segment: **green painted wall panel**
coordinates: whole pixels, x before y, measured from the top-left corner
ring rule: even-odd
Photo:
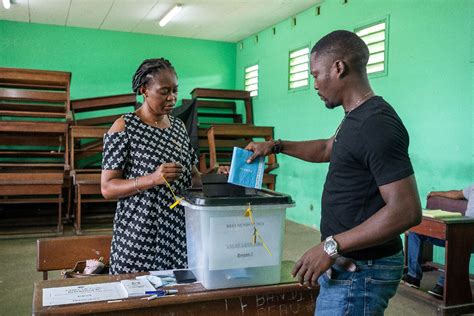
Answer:
[[[255,123],[259,125],[275,125],[275,138],[294,140],[304,140],[330,137],[335,131],[343,116],[342,107],[328,111],[312,87],[313,79],[308,89],[292,92],[288,91],[288,52],[309,43],[313,46],[317,40],[331,31],[338,29],[353,30],[358,27],[387,17],[389,21],[388,75],[370,79],[375,92],[393,105],[404,122],[410,134],[410,155],[414,166],[423,205],[428,191],[460,188],[474,182],[474,128],[473,93],[474,89],[473,42],[473,11],[474,1],[422,0],[413,1],[403,0],[382,1],[368,0],[350,1],[347,5],[338,0],[328,0],[321,4],[321,15],[316,16],[314,6],[298,15],[295,27],[289,18],[276,25],[276,35],[271,28],[258,33],[259,40],[256,44],[253,36],[242,41],[243,49],[237,44],[236,81],[237,88],[243,88],[243,67],[259,62],[259,95],[254,102]],[[311,164],[286,156],[278,156],[280,167],[277,171],[277,190],[291,194],[298,206],[287,211],[287,217],[300,223],[319,228],[321,196],[327,170],[327,164]],[[437,261],[442,261],[442,251],[435,250]],[[474,259],[470,267],[474,272]]]
[[[127,93],[131,92],[131,79],[139,64],[146,58],[164,57],[170,60],[175,67],[179,77],[179,98],[187,98],[194,87],[231,88],[235,87],[235,44],[230,43],[141,34],[35,24],[0,21],[0,67],[11,67],[68,71],[72,72],[71,95],[72,99]]]

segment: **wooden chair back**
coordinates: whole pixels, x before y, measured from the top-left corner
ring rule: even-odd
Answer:
[[[467,207],[467,200],[458,200],[452,199],[436,196],[432,196],[427,199],[426,208],[429,209],[441,209],[447,211],[456,212],[460,212],[464,215],[466,211]]]
[[[257,139],[267,141],[273,139],[274,128],[272,127],[248,125],[246,124],[230,124],[228,125],[214,125],[209,128],[207,132],[207,136],[209,147],[209,167],[201,171],[206,172],[210,172],[216,170],[219,165],[229,165],[232,155],[233,147],[238,147],[243,148],[249,143]],[[278,167],[277,159],[275,154],[272,154],[266,157],[266,166],[264,176],[264,182],[271,190],[275,190],[276,175],[270,174],[268,173]]]
[[[134,110],[136,101],[136,95],[132,93],[131,94],[127,94],[88,98],[75,100],[71,101],[71,107],[74,119],[74,125],[85,126],[111,126],[115,120],[125,113],[129,112]],[[110,115],[104,114],[103,110],[110,110],[114,109],[114,114]]]
[[[249,91],[239,90],[216,89],[200,88],[195,88],[191,93],[193,99],[199,99],[199,102],[201,99],[222,100],[239,100],[244,102],[246,120],[245,121],[246,124],[253,124],[253,111],[252,98]],[[225,106],[225,103],[222,105]]]
[[[47,280],[49,271],[68,269],[72,269],[78,261],[83,261],[89,259],[95,259],[104,258],[104,263],[109,264],[110,260],[110,249],[112,236],[108,235],[90,235],[88,236],[75,236],[69,237],[47,238],[37,240],[37,254],[36,267],[38,272],[43,272],[43,280]]]

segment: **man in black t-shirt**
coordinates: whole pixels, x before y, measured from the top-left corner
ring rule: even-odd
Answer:
[[[395,293],[402,275],[403,267],[403,255],[400,234],[421,221],[421,208],[413,170],[408,153],[409,137],[406,129],[393,108],[381,97],[374,95],[368,80],[366,70],[369,54],[366,44],[354,33],[347,31],[335,31],[318,40],[311,52],[311,73],[314,78],[314,86],[327,108],[344,107],[345,115],[333,136],[328,139],[305,141],[272,141],[249,144],[246,148],[255,152],[248,162],[259,156],[280,152],[310,162],[330,162],[322,198],[321,230],[322,242],[307,251],[296,263],[292,272],[302,284],[313,286],[319,283],[320,292],[316,302],[316,315],[362,315],[383,314],[389,300]]]

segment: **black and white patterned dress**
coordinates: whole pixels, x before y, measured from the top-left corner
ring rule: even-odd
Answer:
[[[171,210],[169,206],[175,201],[172,193],[166,185],[160,185],[128,197],[119,199],[115,216],[111,248],[110,273],[114,274],[182,268],[187,266],[185,225],[184,207],[179,205]],[[183,173],[181,177],[170,184],[176,195],[191,186],[192,174],[192,167],[197,161],[187,133],[182,121],[169,115],[171,126],[163,129],[150,126],[146,124],[134,113],[128,113],[123,116],[125,123],[125,130],[117,133],[104,135],[104,144],[102,170],[122,170],[124,179],[132,179],[152,173],[163,163],[178,162],[183,165]]]

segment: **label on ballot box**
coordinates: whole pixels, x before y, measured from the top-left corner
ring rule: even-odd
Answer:
[[[209,238],[211,245],[209,248],[209,270],[220,270],[247,267],[271,266],[279,264],[281,259],[279,248],[281,243],[281,233],[274,233],[281,225],[281,221],[279,216],[264,216],[255,218],[255,225],[261,237],[267,246],[269,251],[264,246],[262,242],[259,238],[254,238],[254,227],[247,217],[234,217],[215,217],[210,219],[210,234]]]

